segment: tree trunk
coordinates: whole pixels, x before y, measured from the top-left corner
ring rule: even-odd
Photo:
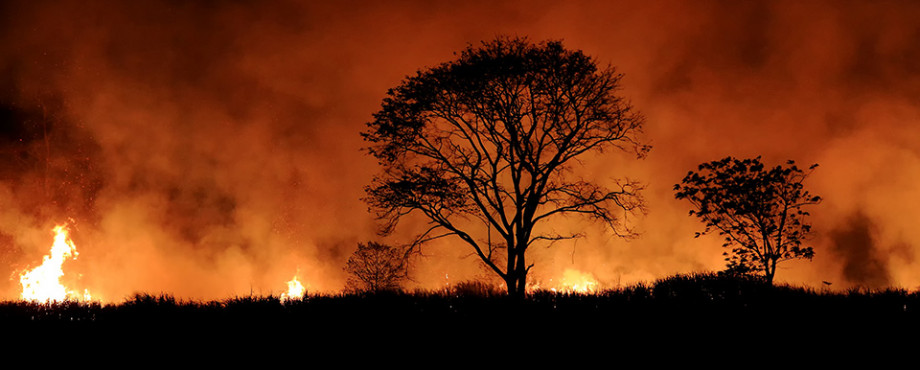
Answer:
[[[768,283],[768,284],[772,286],[776,270],[776,261],[768,261],[768,262],[765,267],[765,276]]]
[[[519,254],[515,259],[513,264],[509,264],[509,270],[505,279],[508,295],[510,297],[517,299],[523,299],[526,295],[526,277],[527,273],[525,261],[523,255]]]
[[[519,296],[517,298],[523,299],[526,295],[526,282],[527,272],[524,253],[524,248],[520,248],[521,251],[519,255],[516,260],[516,264],[515,269],[517,274],[519,278],[518,283],[518,292]]]

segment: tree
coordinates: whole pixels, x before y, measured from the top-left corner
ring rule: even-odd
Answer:
[[[593,59],[580,52],[565,49],[560,41],[533,43],[524,38],[500,38],[477,47],[470,46],[455,60],[419,72],[388,91],[381,107],[362,135],[369,144],[368,151],[385,168],[366,189],[366,202],[384,223],[381,233],[390,234],[404,215],[419,214],[428,222],[426,231],[419,233],[413,245],[448,236],[457,237],[505,281],[509,296],[524,296],[527,274],[533,265],[527,263],[525,252],[537,242],[550,242],[579,236],[541,231],[538,227],[559,216],[579,214],[607,223],[620,236],[634,235],[622,222],[620,215],[644,210],[638,182],[628,180],[618,181],[610,188],[575,177],[573,164],[591,153],[612,149],[631,151],[641,158],[650,148],[639,141],[643,119],[618,93],[621,77],[613,67],[599,68]]]
[[[803,247],[802,242],[812,229],[805,219],[809,214],[802,208],[820,203],[821,198],[812,195],[804,189],[803,181],[818,165],[812,165],[806,170],[799,169],[791,159],[785,166],[778,166],[768,169],[760,162],[760,157],[742,160],[727,157],[720,160],[699,165],[698,172],[690,171],[680,184],[675,185],[676,198],[689,200],[694,209],[689,212],[705,223],[705,231],[696,233],[697,237],[714,230],[724,237],[723,247],[732,247],[731,252],[724,252],[728,270],[742,273],[756,271],[763,273],[768,282],[772,284],[778,262],[794,259],[811,259],[814,254],[812,247]]]
[[[397,290],[401,287],[401,283],[408,278],[408,267],[409,257],[403,250],[386,244],[371,242],[358,244],[358,248],[346,262],[345,270],[349,275],[346,284],[347,288],[354,291],[371,291],[376,292]]]

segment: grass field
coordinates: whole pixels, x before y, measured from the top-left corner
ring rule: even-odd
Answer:
[[[493,287],[472,283],[462,284],[447,292],[394,292],[371,294],[309,295],[300,300],[282,302],[276,297],[241,297],[211,302],[183,301],[168,295],[139,294],[118,304],[67,302],[41,304],[16,301],[0,303],[0,322],[6,332],[35,339],[48,335],[103,338],[112,346],[138,341],[189,349],[200,343],[243,343],[276,346],[343,346],[357,348],[399,346],[409,343],[419,348],[493,345],[533,350],[532,346],[573,347],[588,343],[596,348],[653,348],[671,345],[728,347],[770,343],[778,338],[813,349],[862,342],[873,343],[914,334],[920,326],[920,293],[897,290],[833,292],[786,286],[771,286],[756,278],[719,276],[713,273],[671,276],[648,285],[639,285],[589,294],[568,294],[543,291],[534,292],[522,301],[509,300]]]

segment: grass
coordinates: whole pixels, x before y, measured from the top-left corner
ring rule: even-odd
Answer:
[[[308,295],[304,299],[281,302],[277,296],[238,297],[220,301],[183,301],[168,295],[138,294],[118,304],[67,302],[41,304],[18,301],[0,302],[0,324],[9,332],[28,332],[35,329],[64,331],[70,333],[96,333],[108,338],[140,338],[165,343],[188,341],[188,344],[235,338],[251,340],[278,340],[288,334],[322,337],[324,345],[374,339],[384,344],[408,340],[424,345],[473,336],[511,333],[526,338],[603,338],[641,343],[642,338],[653,341],[665,337],[683,337],[690,341],[722,340],[758,331],[824,340],[846,338],[857,328],[862,333],[902,332],[920,327],[920,294],[897,289],[879,290],[855,289],[843,292],[818,291],[785,285],[771,286],[758,278],[707,274],[685,274],[661,279],[651,284],[642,284],[588,294],[535,291],[522,301],[508,299],[494,287],[476,283],[460,284],[453,289],[433,292],[429,291]]]

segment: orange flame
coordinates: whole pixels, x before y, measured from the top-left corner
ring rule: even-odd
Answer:
[[[287,281],[288,289],[287,293],[281,293],[280,299],[282,302],[299,299],[303,299],[302,298],[306,292],[306,289],[302,283],[298,280],[296,274],[291,281]]]
[[[595,293],[599,290],[597,281],[591,274],[572,269],[566,269],[563,273],[562,278],[559,283],[553,286],[551,278],[550,282],[551,288],[549,288],[550,291],[558,293],[571,293],[588,294]],[[531,291],[544,289],[538,284],[531,287]]]
[[[63,274],[62,266],[66,259],[76,259],[78,253],[74,244],[68,237],[68,232],[63,224],[54,228],[55,237],[50,254],[43,257],[43,264],[29,271],[25,271],[20,274],[20,282],[22,286],[21,300],[37,302],[63,301],[67,299],[80,300],[88,300],[92,297],[86,289],[82,295],[68,289],[59,282]]]

